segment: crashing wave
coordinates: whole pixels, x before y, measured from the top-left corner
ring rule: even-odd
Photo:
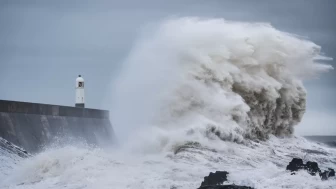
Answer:
[[[23,149],[4,139],[0,137],[0,177],[1,179],[0,180],[6,178],[22,159],[32,156]]]
[[[336,149],[327,148],[298,137],[280,139],[271,135],[286,136],[292,134],[294,125],[299,122],[305,110],[306,93],[301,80],[332,68],[317,62],[326,59],[319,55],[320,47],[310,42],[277,30],[266,24],[255,24],[231,22],[219,19],[205,20],[194,18],[184,18],[165,21],[154,33],[148,31],[149,37],[142,38],[134,48],[115,87],[112,118],[120,140],[120,144],[131,143],[131,153],[125,153],[126,147],[115,152],[84,146],[79,147],[67,143],[55,149],[51,148],[24,160],[17,165],[17,169],[4,182],[0,182],[0,188],[111,188],[182,188],[193,189],[199,187],[199,181],[211,171],[226,170],[230,173],[230,181],[236,184],[260,188],[332,188],[335,184],[335,180],[320,181],[320,178],[311,177],[308,173],[300,172],[294,177],[283,169],[294,156],[315,162],[328,167],[336,167]],[[142,152],[163,152],[165,153],[137,154],[138,150]],[[134,134],[128,138],[124,134]],[[259,141],[269,137],[267,141]],[[244,139],[258,139],[257,141]],[[237,144],[244,141],[244,145]]]
[[[20,157],[25,158],[30,156],[30,155],[27,151],[20,147],[19,147],[12,143],[0,137],[0,154],[4,155],[5,151],[7,155],[8,154],[14,154]]]
[[[304,79],[313,77],[322,72],[330,70],[331,66],[322,63],[329,58],[322,56],[318,45],[294,35],[279,31],[267,24],[259,23],[251,23],[231,22],[220,19],[207,20],[195,18],[183,18],[164,21],[150,36],[146,37],[146,31],[143,38],[138,42],[124,66],[124,71],[120,76],[115,88],[114,120],[120,127],[134,130],[145,125],[150,131],[159,130],[163,146],[172,141],[176,142],[199,141],[204,138],[228,140],[242,142],[246,139],[266,140],[270,135],[283,136],[288,136],[293,133],[295,125],[300,122],[306,108],[306,91],[302,83]],[[131,116],[132,119],[124,119]]]

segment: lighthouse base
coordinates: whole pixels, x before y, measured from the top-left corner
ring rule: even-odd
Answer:
[[[81,103],[82,104],[75,104],[75,107],[81,108],[85,108],[85,104]]]

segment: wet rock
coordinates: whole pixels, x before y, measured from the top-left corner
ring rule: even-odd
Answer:
[[[221,186],[207,186],[199,188],[201,189],[254,189],[252,188],[247,186],[243,186],[229,185],[223,185]]]
[[[210,172],[209,176],[204,177],[204,181],[201,184],[201,186],[215,185],[219,185],[222,184],[227,181],[227,176],[229,173],[225,171],[217,171],[214,173]]]
[[[210,172],[209,176],[204,177],[204,181],[202,182],[200,188],[198,189],[253,189],[253,188],[245,186],[231,185],[222,185],[225,184],[223,183],[228,181],[227,178],[227,176],[229,173],[225,171],[217,171],[214,173]]]
[[[328,168],[329,169],[322,172],[320,168],[319,167],[317,162],[313,162],[309,161],[305,164],[304,164],[302,159],[297,158],[293,158],[292,160],[286,168],[286,170],[287,170],[291,171],[292,175],[296,174],[294,173],[300,170],[306,170],[310,175],[315,176],[317,173],[321,178],[322,180],[326,180],[331,177],[335,177],[335,173],[334,169]]]
[[[198,189],[253,189],[253,188],[245,186],[229,185],[223,185],[219,186],[209,186],[201,187]]]
[[[291,162],[290,162],[288,166],[287,164],[286,170],[290,170],[292,172],[298,171],[299,170],[304,169],[305,164],[304,166],[303,161],[302,159],[294,158],[293,158]]]
[[[314,162],[312,162],[308,161],[305,166],[305,168],[309,174],[312,174],[310,175],[314,176],[317,174],[315,173],[320,173],[321,171],[318,166],[318,163]]]
[[[321,173],[320,172],[320,176],[322,180],[326,180],[331,177],[335,177],[335,173],[334,169],[328,168],[329,169],[325,171]]]
[[[330,168],[328,168],[329,172],[330,172],[329,175],[331,177],[335,177],[335,170]]]

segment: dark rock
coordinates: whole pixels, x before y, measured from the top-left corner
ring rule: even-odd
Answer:
[[[227,182],[227,176],[229,173],[225,171],[217,171],[214,173],[210,172],[209,176],[204,177],[204,181],[201,183],[201,187],[203,186],[216,185],[220,185],[224,183],[226,180]]]
[[[321,171],[318,166],[318,163],[314,162],[312,162],[308,161],[305,166],[305,168],[309,174],[312,174],[310,175],[314,176],[317,174],[315,173],[320,173]]]
[[[253,189],[253,188],[245,186],[228,185],[227,185],[223,185],[219,186],[209,186],[201,187],[198,189]]]
[[[293,158],[292,160],[286,168],[286,170],[288,170],[292,172],[292,176],[297,171],[302,170],[306,170],[310,175],[314,176],[318,173],[322,180],[326,180],[331,177],[335,177],[335,172],[333,169],[329,168],[326,171],[322,172],[318,166],[318,163],[309,161],[305,164],[304,164],[302,159],[297,158]]]
[[[335,170],[330,168],[328,168],[329,172],[329,177],[335,177]]]
[[[229,173],[225,171],[217,171],[214,173],[210,172],[209,176],[204,177],[204,181],[202,182],[200,188],[198,189],[253,189],[253,188],[245,186],[231,185],[223,185],[224,182],[228,181],[227,178],[227,176]]]
[[[320,173],[320,176],[322,180],[327,180],[328,178],[328,171],[324,171],[323,173]]]
[[[302,159],[294,158],[293,159],[286,168],[286,170],[290,170],[292,172],[297,171],[303,169],[304,169],[304,165]]]
[[[326,180],[331,177],[335,177],[335,173],[334,169],[328,168],[329,169],[325,171],[320,173],[320,176],[322,180]]]

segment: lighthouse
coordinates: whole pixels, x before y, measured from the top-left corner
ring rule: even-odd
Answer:
[[[79,75],[76,80],[76,102],[75,107],[84,108],[85,106],[84,89],[84,79],[80,76],[82,75]]]

